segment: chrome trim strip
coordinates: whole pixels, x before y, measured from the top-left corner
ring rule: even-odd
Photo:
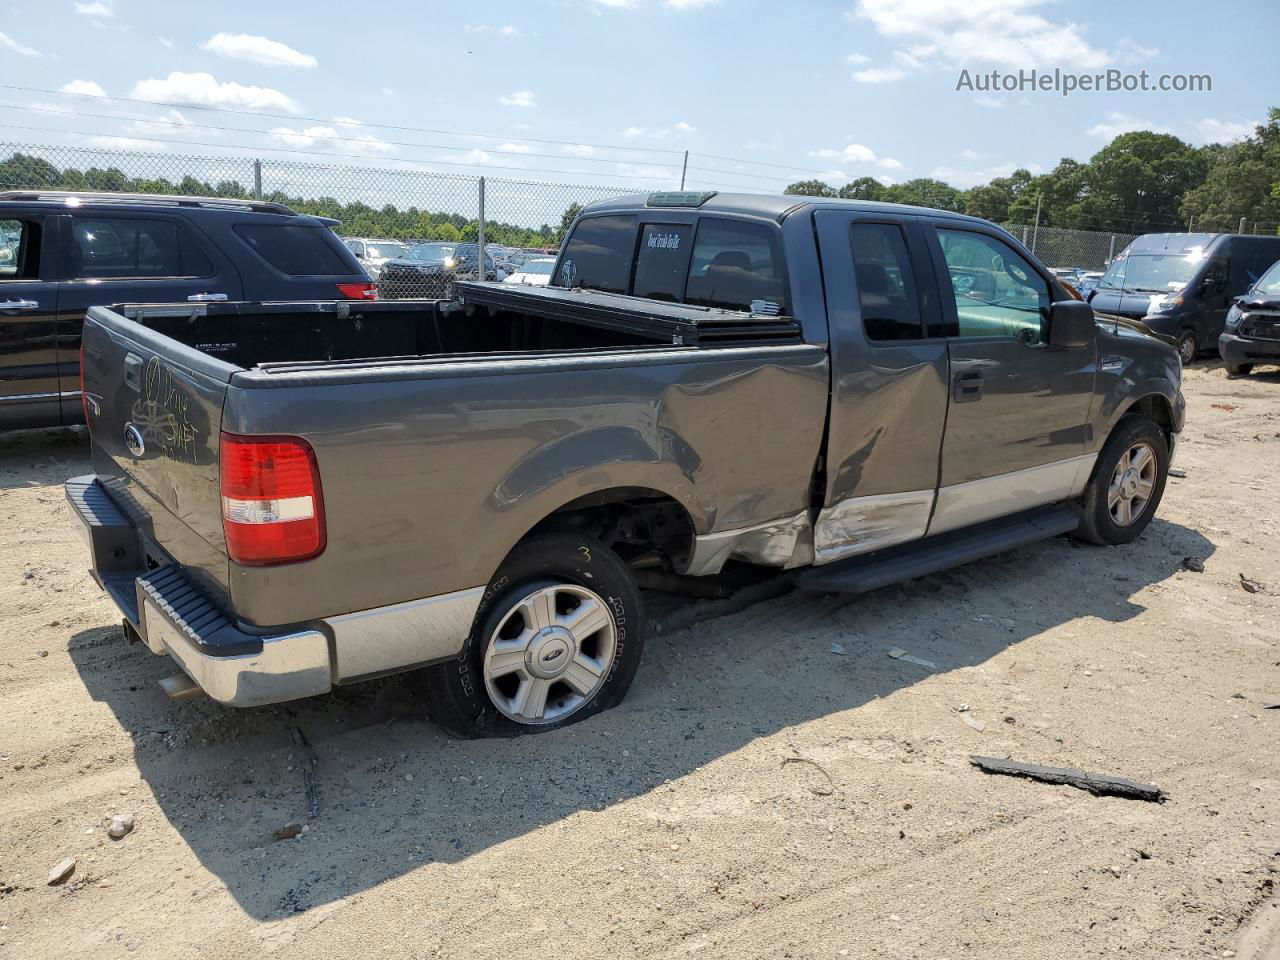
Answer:
[[[848,557],[921,538],[925,535],[934,503],[936,490],[923,490],[848,498],[822,510],[815,528],[815,565],[820,565]]]
[[[319,621],[334,638],[334,672],[336,681],[391,671],[456,656],[463,648],[486,588],[482,586],[331,617]]]
[[[990,477],[944,487],[939,490],[933,518],[927,531],[930,536],[968,526],[1042,505],[1066,500],[1080,495],[1088,482],[1097,454],[1088,454]]]
[[[63,395],[58,392],[45,392],[41,393],[7,395],[0,396],[0,403],[11,402],[23,402],[58,399]]]
[[[703,576],[718,573],[726,561],[734,558],[764,565],[790,569],[813,562],[812,530],[808,510],[794,516],[781,518],[742,528],[715,532],[695,537],[689,561],[681,572],[690,576]]]

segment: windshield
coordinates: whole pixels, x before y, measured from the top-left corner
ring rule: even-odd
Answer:
[[[402,244],[387,242],[371,242],[366,244],[367,257],[387,259],[402,257],[406,252],[406,247]]]
[[[1267,270],[1255,285],[1252,292],[1255,296],[1280,297],[1280,260]]]
[[[423,261],[441,261],[453,255],[456,245],[443,243],[424,243],[416,246],[409,252],[408,259]]]
[[[1203,262],[1203,256],[1197,253],[1192,255],[1170,254],[1132,254],[1116,260],[1107,270],[1098,284],[1100,288],[1115,289],[1127,292],[1165,293],[1184,289]]]
[[[555,259],[540,259],[525,262],[520,268],[521,273],[550,276],[555,263]]]

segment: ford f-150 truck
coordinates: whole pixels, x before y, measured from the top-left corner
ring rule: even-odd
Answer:
[[[461,282],[457,301],[143,305],[91,309],[85,326],[83,379],[95,474],[67,481],[67,495],[89,546],[93,574],[125,614],[126,632],[174,659],[214,699],[251,706],[324,693],[336,685],[419,667],[437,721],[456,736],[500,735],[556,728],[619,702],[638,667],[645,622],[634,570],[661,566],[672,576],[715,576],[729,561],[790,569],[802,588],[862,592],[1065,532],[1102,545],[1134,540],[1156,512],[1184,414],[1177,351],[1130,320],[1099,319],[1009,235],[982,220],[917,207],[803,198],[678,193],[616,199],[586,207],[573,226],[548,287]]]

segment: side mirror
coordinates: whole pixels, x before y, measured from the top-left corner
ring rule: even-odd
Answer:
[[[1083,347],[1088,345],[1093,341],[1096,330],[1093,310],[1089,303],[1072,299],[1052,303],[1050,309],[1048,343],[1051,347],[1068,348]]]

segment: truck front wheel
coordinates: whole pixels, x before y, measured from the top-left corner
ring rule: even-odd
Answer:
[[[548,534],[529,539],[514,549],[487,588],[460,658],[426,669],[424,678],[433,718],[448,734],[461,738],[517,735],[559,728],[619,704],[634,678],[643,647],[641,597],[625,565],[607,546],[592,537],[569,534]]]
[[[1157,424],[1145,418],[1133,417],[1120,422],[1103,448],[1083,497],[1081,523],[1076,533],[1078,538],[1100,545],[1113,545],[1131,542],[1139,536],[1152,519],[1163,495],[1169,466],[1168,446],[1163,432]]]

